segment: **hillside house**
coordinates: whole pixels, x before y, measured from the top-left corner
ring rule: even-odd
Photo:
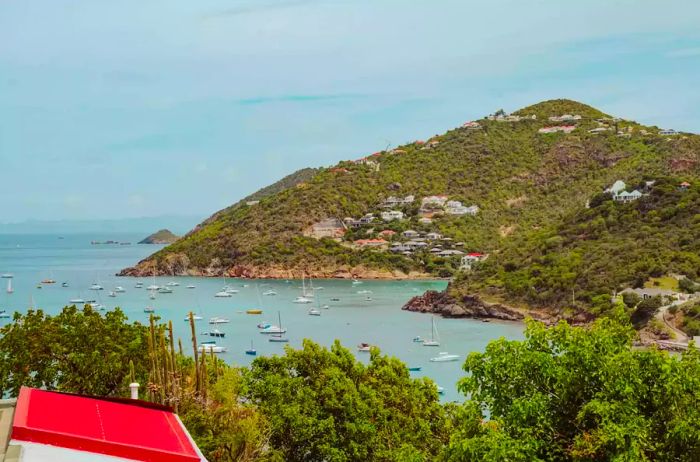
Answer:
[[[672,129],[663,129],[659,131],[659,135],[663,135],[670,136],[676,135],[680,134],[676,131]]]
[[[431,140],[424,145],[422,149],[431,149],[436,147],[441,143],[437,140]]]
[[[548,134],[560,132],[566,133],[570,133],[576,129],[576,126],[570,125],[564,125],[560,126],[552,126],[540,128],[537,133],[544,134]]]
[[[444,250],[438,253],[437,255],[443,257],[451,257],[464,255],[464,251],[449,249],[451,250]]]
[[[418,221],[419,223],[424,224],[431,224],[433,220],[431,219],[433,218],[425,217],[421,217]]]
[[[481,125],[477,122],[473,121],[468,121],[462,125],[462,127],[471,130],[476,130],[481,129]]]
[[[467,207],[463,205],[460,201],[447,201],[445,209],[445,213],[452,215],[471,215],[473,216],[477,214],[479,210],[478,206],[474,205]]]
[[[411,253],[413,249],[411,247],[401,243],[397,243],[397,244],[392,245],[390,249],[389,250],[394,253],[410,254]]]
[[[331,168],[330,171],[332,173],[336,173],[347,174],[351,172],[348,169],[344,168]]]
[[[404,217],[404,213],[400,211],[394,210],[390,210],[392,211],[388,211],[382,212],[380,216],[381,216],[382,220],[386,221],[387,222],[397,220],[402,220]]]
[[[361,239],[353,242],[358,248],[385,248],[388,244],[387,240],[381,239]]]
[[[413,230],[407,230],[401,233],[403,237],[411,239],[419,237],[420,235],[417,231]]]
[[[440,234],[436,232],[431,232],[427,234],[426,237],[429,240],[438,240],[442,239],[443,236]]]
[[[318,239],[323,238],[337,238],[342,237],[345,233],[345,225],[338,218],[328,218],[313,224],[307,235]]]
[[[444,208],[446,202],[448,198],[446,195],[435,195],[433,196],[427,196],[422,198],[421,205],[421,210],[429,210],[439,208]]]
[[[613,195],[613,200],[619,202],[626,203],[631,202],[637,200],[641,198],[643,194],[639,190],[635,190],[631,192],[622,191],[621,193]]]
[[[679,185],[679,189],[682,191],[687,191],[690,187],[691,186],[690,183],[686,182],[684,182]]]
[[[582,119],[583,118],[579,115],[575,115],[566,114],[559,116],[553,116],[549,117],[549,120],[553,122],[561,122],[574,121],[578,121]]]
[[[405,246],[412,250],[415,250],[422,249],[428,246],[429,245],[425,242],[414,239],[415,240],[408,241],[403,244]]]
[[[460,269],[469,270],[471,269],[473,264],[485,260],[487,257],[487,255],[481,253],[475,252],[464,255],[461,259]]]
[[[436,246],[430,249],[430,253],[436,254],[443,251],[443,250],[441,246]]]
[[[386,208],[390,208],[403,206],[412,204],[415,200],[415,195],[408,195],[402,198],[394,196],[390,196],[386,199],[384,201],[379,207]]]
[[[621,291],[620,294],[629,293],[635,293],[643,299],[649,299],[658,296],[668,300],[677,300],[679,294],[669,289],[664,289],[654,287],[650,288],[627,288]]]
[[[259,204],[260,201],[258,200],[250,200],[252,201],[247,201],[246,204],[248,206],[253,206]]]
[[[378,235],[383,237],[384,238],[390,238],[396,235],[397,234],[395,231],[391,230],[384,230],[380,232],[379,231]]]
[[[369,213],[359,219],[355,219],[350,217],[345,218],[343,221],[346,226],[352,228],[358,228],[372,223],[376,219],[373,214]]]

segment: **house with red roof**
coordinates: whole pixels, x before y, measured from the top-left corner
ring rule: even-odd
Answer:
[[[383,237],[391,237],[397,234],[396,233],[396,232],[392,230],[384,230],[378,233],[378,234]]]
[[[104,398],[49,391],[34,388],[22,387],[16,400],[1,400],[0,405],[0,435],[3,439],[0,449],[0,461],[37,462],[108,462],[131,461],[169,462],[207,462],[178,416],[168,407],[135,399]]]
[[[471,270],[473,264],[482,261],[486,259],[488,255],[482,253],[476,252],[472,252],[462,256],[461,260],[460,269],[465,270]]]

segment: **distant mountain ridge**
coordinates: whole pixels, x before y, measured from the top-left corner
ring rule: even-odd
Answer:
[[[15,223],[0,223],[0,234],[62,234],[85,233],[148,233],[155,229],[167,228],[173,230],[177,233],[183,234],[194,227],[203,218],[199,216],[187,216],[163,215],[163,216],[110,219],[100,220],[32,220]]]
[[[542,102],[506,115],[502,110],[439,135],[312,172],[301,181],[293,181],[248,206],[245,201],[216,213],[186,236],[122,273],[136,275],[168,273],[262,277],[362,277],[377,278],[458,277],[449,290],[459,297],[474,291],[507,301],[515,295],[505,284],[502,273],[527,261],[523,255],[510,250],[515,244],[534,251],[541,233],[568,233],[566,223],[586,209],[586,204],[618,179],[635,186],[644,181],[665,178],[667,183],[687,181],[695,185],[700,175],[700,137],[615,118],[585,104],[563,99]],[[573,305],[590,306],[600,287],[581,282]],[[564,308],[566,297],[518,297],[518,301]],[[668,252],[684,252],[682,247],[674,246]],[[470,255],[485,264],[471,264]],[[500,261],[507,256],[515,260],[508,264]]]

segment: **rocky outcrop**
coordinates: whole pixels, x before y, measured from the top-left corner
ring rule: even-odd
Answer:
[[[517,309],[496,303],[489,303],[485,302],[479,297],[475,295],[468,295],[458,299],[454,298],[445,291],[441,292],[435,291],[427,291],[424,295],[414,297],[405,304],[402,309],[412,311],[437,314],[444,317],[455,318],[473,318],[496,319],[512,321],[524,320],[525,316],[530,314]]]
[[[138,243],[141,244],[170,244],[174,242],[178,239],[178,236],[174,234],[169,230],[165,229],[162,229],[152,234]]]

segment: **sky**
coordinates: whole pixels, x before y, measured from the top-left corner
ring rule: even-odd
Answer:
[[[2,194],[1,223],[27,220],[94,219],[169,215],[206,216],[304,166],[327,166],[416,139],[426,138],[502,108],[510,112],[545,99],[565,97],[588,103],[608,113],[656,126],[700,133],[700,3],[695,0],[631,0],[568,2],[557,0],[227,0],[1,0],[0,5],[0,190]]]

